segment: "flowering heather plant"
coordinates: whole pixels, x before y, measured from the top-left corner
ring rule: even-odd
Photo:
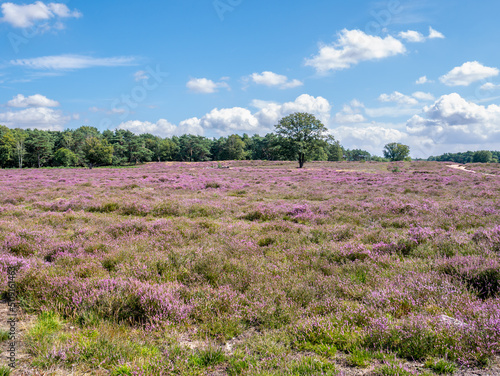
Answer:
[[[209,163],[153,163],[133,168],[113,168],[0,171],[0,293],[8,295],[7,267],[17,266],[16,284],[22,309],[38,317],[25,340],[30,366],[42,371],[59,367],[91,373],[102,368],[111,375],[212,374],[247,375],[277,374],[341,374],[350,367],[373,367],[380,375],[423,374],[409,362],[433,359],[432,368],[486,367],[499,356],[500,330],[500,224],[499,177],[461,172],[436,162],[400,162],[397,174],[385,163],[312,162],[299,171],[291,162],[228,161],[228,168],[216,169]],[[390,352],[397,358],[383,365],[374,354]]]

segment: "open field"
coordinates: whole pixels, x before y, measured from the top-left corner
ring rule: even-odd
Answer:
[[[7,291],[7,266],[19,267],[16,282],[23,313],[22,342],[18,348],[19,365],[12,375],[54,374],[59,375],[334,375],[405,375],[450,373],[465,374],[470,367],[485,375],[500,374],[497,363],[500,350],[500,182],[498,165],[466,165],[474,174],[434,162],[377,163],[317,162],[300,171],[293,162],[228,162],[222,170],[213,163],[154,163],[134,168],[94,169],[0,170],[0,285],[5,298]]]

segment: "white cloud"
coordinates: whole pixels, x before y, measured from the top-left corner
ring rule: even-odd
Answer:
[[[410,30],[409,30],[405,32],[400,32],[398,36],[401,38],[406,40],[406,41],[415,43],[424,42],[429,39],[442,39],[446,37],[441,33],[435,30],[431,27],[429,27],[429,34],[426,38],[422,33],[416,31]]]
[[[43,130],[63,130],[65,124],[72,119],[70,116],[65,116],[62,111],[44,107],[37,107],[35,108],[29,108],[19,111],[11,111],[3,113],[0,113],[0,122],[11,128],[35,128]]]
[[[88,56],[76,55],[60,55],[56,56],[50,56],[28,59],[11,60],[10,65],[21,66],[33,69],[62,70],[69,70],[90,68],[97,67],[107,67],[128,66],[135,65],[137,59],[134,57],[120,57],[100,58],[96,58]]]
[[[198,126],[191,126],[193,120],[191,119],[182,122],[177,126],[164,119],[159,119],[155,124],[147,121],[141,121],[137,120],[129,121],[120,124],[117,128],[118,129],[128,130],[136,134],[148,133],[162,137],[179,136],[185,134],[203,135],[203,129]]]
[[[7,101],[7,106],[12,107],[22,108],[31,107],[57,107],[60,105],[57,101],[49,99],[43,95],[37,94],[32,96],[26,97],[22,94],[18,94],[18,95],[8,102]]]
[[[433,95],[430,93],[426,93],[421,91],[417,91],[412,94],[412,98],[413,97],[421,101],[434,101],[435,99],[434,95]]]
[[[155,123],[139,121],[130,121],[120,124],[118,128],[127,129],[135,133],[152,133],[163,137],[175,135],[190,134],[202,135],[209,130],[221,136],[244,132],[252,134],[256,133],[265,134],[273,131],[273,127],[283,117],[295,112],[307,112],[313,114],[327,126],[330,116],[331,106],[325,98],[303,94],[294,101],[281,104],[273,102],[254,100],[251,105],[258,110],[253,112],[246,108],[239,107],[214,109],[200,118],[194,117],[180,122],[177,126],[163,119]]]
[[[281,75],[269,71],[265,71],[260,74],[254,73],[250,76],[254,83],[271,87],[278,87],[281,89],[286,89],[295,88],[303,85],[302,81],[295,79],[289,80],[287,76]]]
[[[365,117],[362,113],[363,108],[364,110],[364,105],[360,102],[355,99],[350,102],[349,106],[348,104],[344,105],[341,111],[336,114],[334,118],[334,123],[342,124],[361,123],[366,121]]]
[[[420,84],[430,83],[434,82],[430,80],[426,77],[428,76],[423,76],[419,78],[416,82],[416,84]]]
[[[394,102],[398,104],[405,105],[415,105],[419,103],[416,99],[409,96],[403,94],[397,91],[396,91],[391,94],[381,94],[379,98],[378,97],[379,101],[384,102]]]
[[[407,30],[409,31],[399,33],[399,37],[409,42],[424,42],[426,39],[424,35],[419,32],[411,30]]]
[[[366,127],[341,126],[332,130],[331,133],[346,147],[353,149],[361,149],[366,150],[375,155],[381,155],[384,145],[391,142],[401,142],[407,138],[407,134],[395,128],[399,125],[389,124],[379,124],[375,123]]]
[[[21,28],[25,28],[32,27],[37,21],[47,21],[58,18],[78,18],[82,16],[82,14],[75,10],[71,11],[64,3],[50,3],[47,5],[40,1],[34,2],[36,3],[25,5],[19,5],[8,2],[1,4],[2,16],[1,21],[8,23],[14,27]],[[58,23],[56,25],[59,29],[62,25]]]
[[[150,79],[146,71],[140,70],[134,73],[134,80],[137,82]]]
[[[444,76],[440,77],[440,81],[444,84],[448,86],[468,86],[473,83],[484,79],[492,77],[497,76],[500,72],[497,68],[487,67],[483,65],[476,61],[471,62],[465,62],[461,67],[456,67]]]
[[[383,38],[376,36],[371,36],[366,34],[360,30],[350,30],[344,29],[339,33],[337,42],[332,45],[320,45],[319,54],[310,59],[307,59],[305,65],[314,67],[318,73],[326,73],[330,71],[346,69],[363,61],[377,60],[400,54],[405,53],[406,49],[404,45],[398,40],[391,36]]]
[[[500,89],[500,85],[494,84],[490,82],[484,84],[479,88],[482,90],[487,91],[491,91],[495,90]]]
[[[410,134],[427,137],[435,144],[472,144],[488,142],[493,143],[500,141],[500,106],[492,105],[485,107],[465,100],[457,93],[441,96],[432,106],[427,106],[423,109],[422,114],[413,116],[407,123],[407,130]]]
[[[392,107],[366,108],[365,111],[366,115],[372,118],[381,118],[385,117],[396,118],[404,116],[411,116],[419,112],[419,109],[413,106],[407,107],[409,106],[394,106]]]
[[[431,27],[429,27],[429,34],[428,39],[443,39],[446,37],[443,34],[435,30]]]
[[[197,93],[208,94],[217,92],[219,88],[225,88],[229,89],[229,85],[223,81],[217,83],[209,79],[205,78],[193,78],[187,82],[186,87],[191,91]]]
[[[258,120],[248,109],[239,107],[232,107],[234,108],[214,109],[200,119],[200,126],[204,129],[213,129],[220,135],[226,135],[234,133],[243,132],[257,133],[257,132],[261,131],[261,125]]]

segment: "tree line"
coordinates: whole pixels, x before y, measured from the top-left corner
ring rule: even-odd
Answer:
[[[446,153],[442,155],[438,156],[432,156],[427,160],[431,161],[452,162],[463,164],[470,163],[498,163],[500,160],[500,151],[494,151],[483,150],[479,151],[471,151],[455,153]]]
[[[224,137],[214,138],[192,135],[173,136],[164,138],[150,134],[137,135],[128,130],[107,130],[100,132],[96,127],[84,126],[73,130],[69,129],[62,131],[50,131],[34,129],[12,129],[0,125],[0,168],[74,167],[119,166],[155,161],[190,161],[194,162],[207,161],[242,160],[269,160],[274,161],[295,159],[294,151],[283,137],[270,133],[264,136],[256,135],[250,136],[246,134],[240,136],[235,134]],[[318,141],[311,153],[307,154],[307,160],[327,161],[354,160],[364,159],[368,153],[360,150],[346,150],[332,136],[325,140]]]
[[[130,131],[121,129],[100,131],[96,127],[84,126],[74,130],[50,131],[34,129],[13,129],[0,125],[0,168],[47,167],[73,167],[120,166],[155,161],[188,161],[193,162],[235,160],[268,160],[272,161],[289,160],[298,161],[301,169],[306,161],[397,161],[410,160],[410,147],[399,143],[390,143],[384,146],[383,157],[373,156],[368,152],[360,149],[347,150],[333,136],[328,134],[327,128],[311,114],[303,113],[295,113],[281,119],[275,127],[275,133],[269,133],[264,136],[243,134],[243,136],[233,134],[226,137],[212,138],[193,135],[186,135],[162,138],[148,133],[137,135]],[[465,153],[447,154],[437,157],[430,157],[429,160],[463,163],[476,162],[499,162],[500,152],[479,151]]]

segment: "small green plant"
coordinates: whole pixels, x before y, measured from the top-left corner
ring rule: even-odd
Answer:
[[[374,375],[379,376],[413,376],[413,373],[407,370],[402,366],[398,364],[392,363],[388,364],[386,364],[379,368],[375,370]]]
[[[9,339],[10,335],[9,336],[9,331],[2,329],[0,329],[0,342],[3,342]]]
[[[309,357],[303,358],[300,362],[292,367],[291,372],[292,375],[302,376],[311,375],[319,375],[317,374],[326,375],[336,375],[337,371],[334,365],[335,364],[324,362],[316,358]]]
[[[351,366],[364,368],[365,367],[369,366],[370,362],[370,361],[373,357],[373,356],[369,351],[362,349],[355,349],[348,355],[347,360],[348,362]]]
[[[432,358],[430,359],[429,359],[425,362],[424,367],[430,369],[436,373],[441,375],[444,374],[452,374],[455,372],[456,368],[455,364],[446,360],[442,359],[436,359]]]
[[[190,358],[190,364],[198,367],[203,368],[219,364],[225,361],[226,358],[222,349],[213,346],[209,346],[208,348],[196,351]]]
[[[265,247],[273,244],[277,241],[275,239],[270,237],[266,237],[266,238],[259,239],[258,244],[261,247]]]
[[[12,371],[12,369],[10,367],[2,365],[1,367],[0,365],[0,376],[10,376]]]
[[[132,376],[132,369],[127,365],[119,365],[112,371],[111,376]]]

